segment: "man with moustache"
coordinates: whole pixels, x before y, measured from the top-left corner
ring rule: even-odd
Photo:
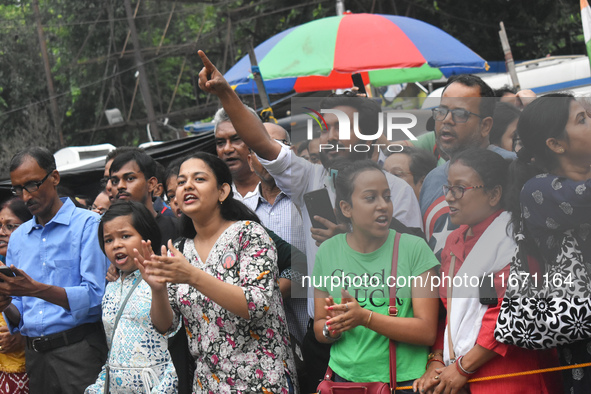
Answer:
[[[480,78],[474,75],[464,74],[450,79],[443,92],[440,105],[432,110],[435,123],[436,146],[450,158],[468,148],[487,148],[499,154],[508,160],[516,157],[515,153],[507,151],[489,143],[489,134],[492,127],[494,110],[496,101],[493,90]],[[449,168],[449,161],[433,170],[426,176],[421,189],[419,200],[423,217],[425,234],[430,246],[438,258],[449,234],[456,228],[449,220],[449,208],[445,200],[442,187],[447,184],[447,176]]]
[[[347,150],[360,142],[351,129],[351,140],[339,140],[338,120],[335,114],[324,115],[329,130],[322,130],[319,143],[334,146],[331,150],[321,152],[322,165],[313,164],[298,156],[287,146],[270,137],[260,119],[247,110],[222,75],[209,60],[203,52],[198,52],[205,66],[199,74],[199,86],[205,91],[218,96],[238,135],[244,143],[254,151],[262,164],[275,180],[278,186],[293,202],[301,211],[305,231],[308,272],[312,272],[318,245],[338,232],[346,231],[342,227],[319,216],[314,218],[326,226],[327,230],[312,227],[303,196],[308,192],[323,188],[328,190],[331,200],[334,201],[334,183],[330,170],[335,160],[340,157],[344,160],[368,159],[368,153]],[[359,113],[359,121],[361,132],[374,133],[378,126],[379,105],[368,98],[358,97],[329,97],[321,104],[321,108],[342,110],[348,116],[352,127],[355,112]],[[394,209],[393,216],[408,227],[421,227],[420,209],[412,188],[404,181],[386,172],[391,191],[391,197]],[[304,356],[310,379],[316,381],[322,377],[328,363],[329,353],[329,346],[316,342],[313,330],[314,303],[313,288],[308,288],[308,312],[310,319],[304,342]]]
[[[244,202],[244,201],[256,196],[255,189],[259,183],[259,179],[256,174],[252,171],[248,163],[249,148],[237,133],[225,110],[221,108],[216,113],[214,117],[214,132],[215,136],[216,152],[219,158],[223,160],[229,167],[232,177],[233,182],[232,186],[234,198]],[[247,111],[258,117],[255,111],[248,106],[244,106]]]
[[[114,201],[126,200],[130,200],[142,203],[155,218],[162,235],[161,245],[167,245],[169,239],[174,241],[179,235],[178,218],[164,215],[154,209],[152,194],[158,183],[156,176],[156,163],[154,159],[144,152],[140,150],[132,150],[119,154],[115,157],[110,167],[110,182],[112,186],[112,192],[116,191]]]
[[[80,393],[96,379],[107,357],[107,346],[101,322],[101,302],[104,291],[107,260],[100,247],[97,236],[99,217],[96,213],[75,207],[69,198],[59,198],[57,189],[60,179],[53,156],[46,148],[32,147],[18,153],[11,159],[10,172],[13,193],[25,202],[34,218],[19,227],[11,236],[7,254],[7,264],[14,273],[14,277],[3,276],[0,285],[0,306],[12,334],[19,331],[27,340],[25,355],[30,391],[34,393]]]
[[[110,168],[116,156],[122,153],[135,150],[140,151],[142,149],[135,147],[123,146],[111,151],[106,155],[104,171],[103,178],[101,178],[101,185],[105,190],[109,197],[111,204],[115,201],[115,197],[117,193],[116,189],[113,189],[112,185],[110,181]]]

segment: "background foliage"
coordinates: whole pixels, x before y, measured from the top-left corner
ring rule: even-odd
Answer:
[[[285,0],[228,0],[214,1],[134,0],[132,7],[141,1],[135,21],[138,30],[156,114],[170,117],[170,124],[179,129],[187,122],[211,116],[216,104],[198,90],[195,78],[201,66],[195,50],[204,49],[219,68],[225,71],[244,55],[251,40],[254,46],[282,30],[335,13],[335,0],[312,0],[296,2]],[[146,115],[139,90],[131,109],[136,84],[133,47],[130,39],[123,53],[128,27],[123,1],[107,0],[38,0],[59,109],[59,118],[66,145],[84,145],[108,142],[118,146],[146,141],[145,125]],[[501,60],[503,56],[498,37],[498,23],[504,20],[516,59],[525,60],[549,55],[584,54],[579,5],[577,0],[493,0],[485,2],[466,0],[443,1],[423,0],[345,0],[346,9],[356,12],[388,13],[410,16],[438,26],[460,40],[488,60]],[[43,145],[54,151],[60,148],[59,136],[52,119],[45,76],[31,0],[0,0],[0,176],[6,177],[6,163],[17,150],[32,143]],[[103,112],[108,108],[118,108],[129,122],[125,127],[109,128]],[[173,94],[183,63],[185,64],[174,99]],[[164,139],[174,138],[176,134],[164,132]],[[170,24],[162,40],[169,16]]]

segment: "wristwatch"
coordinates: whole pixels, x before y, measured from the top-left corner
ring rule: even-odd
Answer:
[[[323,336],[332,342],[336,341],[341,338],[342,334],[338,334],[340,335],[337,337],[332,337],[330,336],[330,332],[328,327],[325,322],[323,329]]]

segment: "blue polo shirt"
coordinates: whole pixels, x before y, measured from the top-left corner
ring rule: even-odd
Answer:
[[[85,323],[98,322],[101,318],[101,304],[106,282],[105,277],[109,262],[99,246],[98,235],[99,214],[78,208],[67,198],[62,198],[63,205],[55,216],[44,226],[38,224],[35,217],[22,225],[11,235],[6,258],[8,266],[12,264],[25,272],[33,279],[39,282],[64,288],[69,302],[70,310],[35,297],[13,297],[12,302],[20,312],[21,319],[17,328],[7,320],[11,333],[18,331],[23,335],[30,337],[42,336],[64,331]]]

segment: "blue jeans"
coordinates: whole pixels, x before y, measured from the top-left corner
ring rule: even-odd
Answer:
[[[289,394],[294,394],[295,392],[293,383],[291,378],[289,374],[286,373],[285,375],[287,379],[288,385]]]

